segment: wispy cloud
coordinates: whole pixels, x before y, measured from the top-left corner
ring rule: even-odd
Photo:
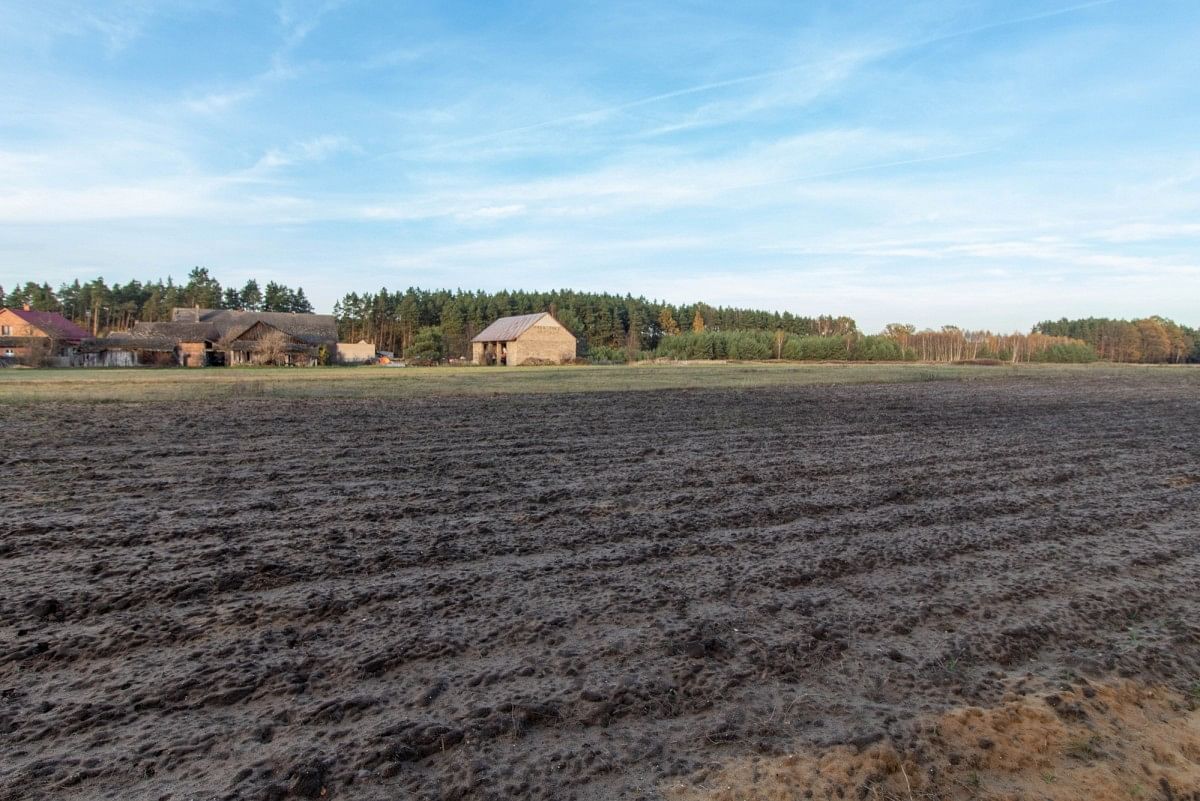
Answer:
[[[335,135],[324,135],[309,140],[293,143],[285,147],[269,149],[256,163],[250,171],[253,175],[297,165],[323,161],[332,155],[343,152],[352,152],[358,150],[357,146],[347,137]]]
[[[273,86],[295,78],[302,73],[300,69],[287,63],[277,54],[271,58],[271,64],[267,69],[236,84],[186,99],[182,103],[187,110],[204,115],[218,115],[256,97]]]
[[[443,6],[409,14],[389,5],[294,0],[211,10],[201,3],[48,2],[0,6],[0,107],[14,110],[0,130],[0,271],[39,269],[127,278],[132,264],[208,263],[222,276],[260,269],[302,284],[325,309],[346,289],[412,283],[492,287],[564,285],[857,316],[866,328],[895,319],[1005,326],[1053,313],[1187,312],[1199,292],[1200,159],[1184,133],[1200,123],[1200,69],[1192,54],[1200,12],[1180,5],[1151,16],[1122,0],[1012,8],[937,0],[914,7],[794,4],[770,9],[639,4],[635,10],[576,4],[531,24],[499,6],[473,16],[471,25]],[[85,47],[61,47],[65,37],[89,37]]]

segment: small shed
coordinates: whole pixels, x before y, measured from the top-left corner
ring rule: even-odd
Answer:
[[[575,359],[577,346],[575,336],[551,315],[545,312],[533,314],[499,318],[472,339],[472,360],[475,364],[486,365],[517,366],[524,364],[561,364]]]
[[[374,360],[376,356],[376,348],[374,343],[370,343],[365,340],[361,340],[357,343],[337,343],[336,350],[337,362],[343,364],[361,364]]]

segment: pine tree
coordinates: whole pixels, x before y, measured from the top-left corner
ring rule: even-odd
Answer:
[[[183,290],[183,295],[186,305],[212,309],[219,308],[222,296],[221,286],[215,278],[211,277],[207,268],[196,266],[189,274],[189,280]]]
[[[263,303],[263,295],[256,280],[251,277],[246,283],[240,293],[241,308],[248,311],[260,311]]]
[[[271,280],[266,286],[263,298],[262,310],[268,312],[283,312],[290,311],[291,301],[288,288]]]
[[[295,293],[290,296],[290,311],[297,313],[312,314],[314,310],[311,304],[306,297],[302,287],[298,287]]]

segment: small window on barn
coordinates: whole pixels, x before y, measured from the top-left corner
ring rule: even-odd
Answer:
[[[11,335],[11,325],[4,325],[0,327],[0,335],[7,336]]]

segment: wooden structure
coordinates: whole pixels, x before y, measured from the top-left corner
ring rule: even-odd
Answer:
[[[68,359],[80,344],[89,337],[88,332],[58,313],[31,310],[27,303],[22,309],[0,308],[0,358],[9,359],[31,363],[42,363]]]
[[[573,334],[548,313],[532,314],[501,318],[491,324],[472,340],[472,360],[475,364],[486,365],[517,366],[524,364],[562,364],[575,358],[577,343]]]
[[[192,368],[208,366],[263,364],[310,366],[333,359],[336,347],[336,319],[330,315],[319,315],[198,309],[174,309],[171,322],[139,322],[129,331],[86,342],[71,363],[78,366],[180,366]]]

